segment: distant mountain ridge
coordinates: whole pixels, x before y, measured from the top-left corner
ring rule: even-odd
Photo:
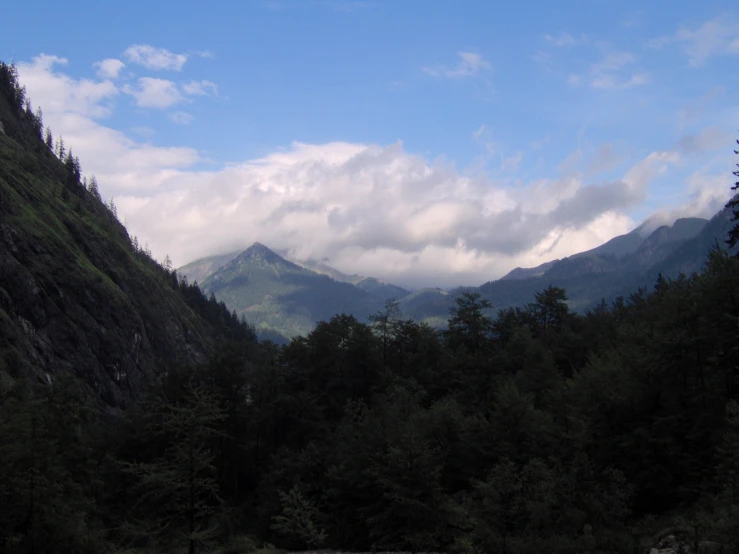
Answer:
[[[668,246],[662,249],[662,253],[668,253],[680,241],[689,239],[696,235],[704,228],[708,221],[700,218],[682,218],[675,221],[672,226],[664,225],[658,227],[653,231],[645,236],[643,232],[644,224],[624,235],[617,236],[598,247],[561,259],[550,261],[533,268],[516,268],[504,276],[499,280],[523,279],[543,276],[556,265],[564,260],[572,260],[590,257],[606,257],[610,256],[621,257],[642,252],[639,256],[643,264],[650,264],[649,256],[660,246]]]
[[[385,299],[395,298],[406,316],[438,327],[444,326],[455,299],[465,292],[478,292],[494,305],[494,310],[521,305],[531,301],[535,293],[553,284],[567,289],[571,309],[582,312],[603,299],[610,301],[621,295],[627,295],[641,286],[652,286],[660,272],[667,278],[700,270],[710,249],[718,241],[721,246],[730,226],[728,211],[723,209],[710,220],[698,218],[680,218],[671,225],[658,225],[653,221],[646,222],[627,234],[618,236],[595,248],[565,258],[550,261],[533,268],[516,268],[501,278],[475,287],[460,287],[447,291],[432,288],[410,291],[375,278],[344,274],[322,261],[291,261],[258,242],[242,253],[232,253],[198,260],[177,270],[191,278],[197,276],[206,292],[212,292],[229,307],[253,322],[261,336],[290,337],[310,331],[316,323],[339,313],[350,313],[364,321],[369,314],[381,310]]]

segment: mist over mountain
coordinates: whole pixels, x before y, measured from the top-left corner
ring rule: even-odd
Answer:
[[[340,313],[351,314],[363,321],[372,314],[380,311],[385,300],[396,300],[405,316],[441,328],[445,327],[450,309],[463,293],[478,292],[493,305],[492,315],[501,309],[524,306],[538,292],[551,285],[567,289],[571,309],[581,313],[595,306],[603,299],[610,302],[641,287],[651,287],[660,272],[666,277],[677,277],[680,272],[690,274],[699,271],[716,241],[728,232],[727,210],[722,210],[710,220],[698,218],[679,218],[670,225],[655,225],[654,219],[646,222],[627,234],[616,237],[595,248],[531,268],[516,268],[501,278],[475,287],[425,288],[412,291],[369,277],[343,274],[322,261],[291,262],[258,242],[242,253],[205,258],[179,268],[178,272],[191,278],[198,276],[205,291],[254,323],[258,332],[280,341],[311,331],[318,322]]]

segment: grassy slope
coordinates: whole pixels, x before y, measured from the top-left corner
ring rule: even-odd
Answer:
[[[269,251],[264,255],[251,256],[249,249],[203,281],[204,290],[215,293],[217,298],[253,323],[258,331],[276,331],[287,337],[308,334],[318,321],[324,321],[339,313],[349,313],[362,320],[382,308],[382,300],[348,283],[339,282],[288,261]]]
[[[14,138],[0,134],[0,303],[0,370],[8,374],[31,370],[37,373],[67,370],[79,374],[110,403],[120,403],[144,387],[162,360],[199,359],[204,355],[212,329],[194,313],[171,286],[161,268],[145,257],[133,252],[127,232],[101,202],[79,185],[64,193],[66,170],[50,152],[21,134],[22,126],[16,125],[18,133]],[[7,121],[12,114],[0,103],[0,120]]]

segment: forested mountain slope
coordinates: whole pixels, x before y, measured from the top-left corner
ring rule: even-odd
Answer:
[[[5,132],[0,133],[0,379],[10,379],[31,373],[51,382],[60,371],[75,374],[111,406],[124,405],[143,392],[168,363],[202,362],[217,337],[246,336],[250,332],[221,305],[208,303],[196,289],[185,286],[133,243],[114,213],[114,207],[103,204],[96,187],[86,188],[80,181],[80,164],[69,150],[58,157],[44,141],[40,116],[32,112],[10,66],[0,66],[0,121]]]
[[[348,283],[337,281],[325,275],[319,274],[287,260],[263,245],[256,243],[209,275],[201,283],[204,291],[211,293],[240,315],[244,315],[254,325],[257,332],[276,332],[288,337],[307,334],[314,328],[317,322],[329,319],[339,313],[355,314],[362,321],[383,307],[384,299]]]
[[[640,229],[614,239],[595,249],[541,265],[535,268],[517,268],[499,280],[489,282],[477,287],[468,287],[451,290],[446,297],[433,297],[427,302],[417,302],[409,312],[415,319],[436,324],[444,319],[454,301],[465,292],[477,292],[494,306],[492,313],[499,309],[524,306],[539,291],[551,285],[567,289],[570,308],[581,313],[596,306],[603,298],[609,303],[619,296],[627,296],[641,287],[651,287],[661,271],[665,276],[676,277],[681,272],[689,275],[702,269],[712,247],[718,242],[720,247],[725,247],[722,237],[726,237],[731,224],[729,220],[730,210],[724,209],[708,221],[697,218],[678,219],[672,226],[661,226],[646,236],[642,236]]]

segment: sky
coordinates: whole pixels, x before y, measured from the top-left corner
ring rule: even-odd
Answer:
[[[200,257],[242,249],[256,241],[299,257],[320,259],[345,272],[372,276],[410,287],[476,285],[498,278],[516,266],[530,267],[594,247],[649,220],[656,225],[686,216],[711,217],[729,198],[739,117],[739,5],[734,1],[608,1],[604,0],[491,2],[480,0],[300,0],[65,2],[36,1],[32,13],[19,1],[4,7],[0,59],[15,62],[34,106],[43,109],[44,123],[80,158],[84,174],[96,176],[104,199],[113,198],[125,226],[161,260],[168,254],[177,267]]]

